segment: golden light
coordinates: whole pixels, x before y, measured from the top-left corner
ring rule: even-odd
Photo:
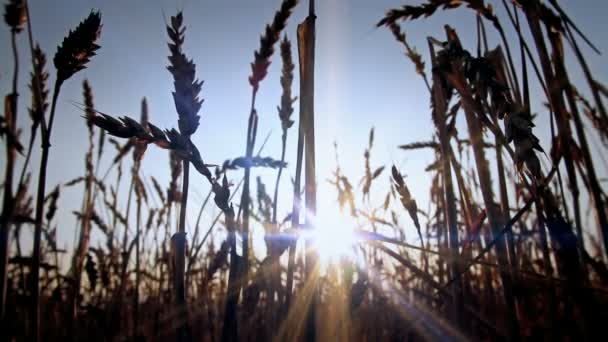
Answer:
[[[307,235],[313,242],[314,247],[319,256],[322,270],[332,263],[337,263],[343,258],[347,258],[352,260],[355,258],[354,247],[357,242],[357,238],[354,232],[356,225],[356,221],[349,216],[343,215],[338,211],[334,211],[330,213],[321,212],[313,221],[314,228]]]

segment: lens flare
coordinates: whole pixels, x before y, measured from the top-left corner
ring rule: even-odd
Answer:
[[[347,258],[351,259],[354,257],[353,246],[358,242],[353,229],[356,224],[352,218],[339,214],[323,214],[312,218],[308,216],[313,225],[312,229],[305,234],[306,238],[310,238],[312,240],[315,250],[318,253],[322,268],[329,264],[338,262],[343,258]]]

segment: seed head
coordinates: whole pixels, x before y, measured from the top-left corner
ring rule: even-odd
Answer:
[[[32,131],[35,132],[43,117],[48,107],[48,95],[49,93],[47,83],[49,75],[45,69],[46,63],[46,57],[38,44],[34,49],[34,61],[33,72],[29,73],[31,78],[29,87],[32,94],[32,105],[29,112],[32,122]]]
[[[281,5],[280,9],[276,12],[272,23],[266,26],[264,34],[260,37],[260,48],[254,52],[254,60],[251,64],[252,73],[248,80],[256,92],[259,87],[259,83],[266,77],[270,63],[270,58],[274,52],[274,46],[279,40],[281,32],[285,28],[287,21],[298,1],[296,0],[284,0]]]
[[[144,97],[141,103],[141,115],[139,124],[147,134],[150,130],[148,124],[148,107],[146,98]],[[136,143],[133,155],[134,161],[138,161],[142,159],[144,154],[146,150],[147,144],[145,143]]]
[[[27,19],[25,8],[25,2],[22,0],[10,0],[8,4],[5,5],[5,12],[4,16],[6,24],[10,27],[13,33],[17,33],[21,32],[25,23]]]
[[[293,72],[295,67],[292,60],[291,43],[285,36],[280,45],[281,55],[283,65],[282,70],[282,75],[280,81],[282,89],[281,105],[277,108],[282,125],[283,132],[292,126],[294,122],[291,118],[291,116],[294,110],[293,105],[297,98],[292,98],[292,94],[291,89],[294,77]]]
[[[182,47],[184,40],[185,27],[182,26],[183,18],[181,11],[175,16],[171,17],[171,25],[166,27],[170,39],[169,48],[171,54],[169,57],[169,65],[167,68],[173,77],[175,90],[173,93],[174,102],[178,116],[178,126],[181,134],[188,136],[192,135],[198,127],[200,119],[198,113],[204,100],[198,98],[203,82],[199,81],[195,77],[196,65],[186,57],[182,51]]]
[[[77,72],[85,68],[90,59],[100,47],[96,42],[99,38],[101,31],[101,13],[92,11],[87,18],[83,21],[72,31],[65,37],[61,45],[60,44],[54,57],[54,64],[57,70],[57,78],[58,82],[62,82],[68,79]]]
[[[96,114],[94,107],[92,91],[91,87],[88,80],[83,80],[83,94],[85,105],[84,112],[85,110],[85,116],[89,130],[91,130],[94,124],[93,119]]]

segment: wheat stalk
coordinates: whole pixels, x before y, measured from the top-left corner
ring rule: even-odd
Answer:
[[[190,137],[198,128],[200,117],[198,113],[201,107],[202,101],[198,97],[203,83],[195,79],[195,65],[192,61],[187,59],[182,50],[185,29],[182,25],[183,19],[182,13],[180,12],[175,16],[171,17],[171,25],[166,27],[170,40],[169,47],[170,53],[168,70],[173,75],[175,89],[173,96],[176,110],[178,114],[178,125],[181,135],[171,132],[174,140],[179,142],[185,151],[192,150]],[[186,291],[184,281],[184,276],[186,245],[185,226],[189,181],[189,172],[190,160],[183,159],[183,166],[182,191],[178,232],[171,238],[172,246],[175,250],[175,270],[174,279],[176,307],[179,321],[184,321],[179,325],[178,334],[178,340],[182,341],[186,339],[188,334],[186,323],[187,312],[186,303]]]
[[[257,132],[257,126],[258,116],[255,107],[256,96],[259,89],[260,82],[266,77],[270,63],[270,59],[274,52],[274,45],[279,41],[281,33],[287,24],[287,21],[298,1],[296,0],[284,0],[275,15],[271,24],[266,26],[264,34],[260,38],[260,48],[254,52],[254,60],[251,64],[251,74],[249,78],[249,82],[252,87],[251,106],[249,115],[246,139],[246,146],[245,157],[248,159],[252,158]],[[249,208],[250,186],[250,168],[246,167],[244,173],[244,179],[240,210],[242,210],[242,232],[243,264],[241,278],[246,279],[249,268]],[[235,306],[238,299],[238,286],[233,282],[237,280],[232,274],[232,260],[229,285],[229,292],[237,298],[231,298],[227,301],[224,318],[224,326],[222,332],[222,341],[234,341],[237,337],[236,307]],[[234,249],[235,245],[230,247]]]
[[[292,58],[291,44],[286,35],[280,45],[282,65],[282,73],[280,81],[282,90],[281,103],[277,108],[278,114],[282,128],[281,161],[284,162],[285,158],[288,129],[291,128],[294,122],[291,118],[294,110],[293,104],[297,99],[297,97],[292,97],[293,72],[295,68]],[[280,282],[280,266],[277,256],[277,251],[274,243],[271,242],[271,254],[273,258],[272,271],[272,286],[270,294],[273,298],[276,291],[280,302],[281,302],[283,297],[282,288]],[[277,173],[277,177],[275,183],[274,194],[272,202],[272,221],[271,219],[272,228],[271,235],[278,233],[277,220],[277,214],[278,196],[280,181],[283,170],[281,167]],[[274,307],[275,313],[272,317],[268,329],[270,331],[274,331],[277,315],[281,306]]]
[[[95,115],[92,94],[92,90],[87,80],[83,81],[83,94],[85,105],[85,113],[87,120],[87,124],[89,135],[89,147],[85,157],[85,174],[84,178],[85,186],[83,200],[82,216],[80,219],[81,224],[80,231],[80,235],[72,263],[73,275],[74,281],[71,300],[72,310],[72,317],[77,317],[78,313],[80,290],[81,292],[81,280],[83,268],[88,253],[88,249],[90,241],[91,225],[92,221],[91,218],[93,210],[94,201],[93,186],[94,173],[92,160],[93,156],[94,144],[93,116]]]
[[[33,296],[31,314],[35,340],[39,340],[39,281],[40,249],[42,229],[42,217],[46,184],[46,176],[49,154],[51,134],[57,101],[62,84],[74,74],[84,68],[99,47],[95,43],[99,37],[101,26],[101,15],[97,12],[91,12],[87,18],[73,31],[69,32],[55,54],[54,61],[57,73],[48,125],[44,119],[41,126],[42,146],[41,163],[38,180],[35,233],[34,235],[32,288],[31,289]]]
[[[452,256],[452,260],[450,263],[450,270],[452,274],[458,274],[460,271],[460,265],[455,257],[458,255],[458,236],[456,211],[452,177],[449,171],[451,169],[449,156],[450,146],[446,122],[447,99],[451,96],[441,85],[445,83],[441,78],[438,68],[434,67],[432,80],[433,100],[433,120],[437,130],[437,134],[440,141],[440,159],[442,166],[441,176],[442,176],[444,195],[440,198],[445,202],[449,241],[450,252]],[[463,311],[463,297],[460,277],[454,282],[453,297],[454,299],[451,314],[453,320],[461,326],[463,325],[462,318],[458,317],[457,313]],[[437,63],[433,47],[429,40],[429,47],[433,65]]]
[[[10,227],[9,223],[14,213],[13,186],[13,178],[16,154],[20,146],[18,141],[17,120],[17,112],[19,61],[16,39],[17,34],[22,30],[26,19],[25,6],[24,2],[19,0],[11,0],[5,7],[5,12],[4,16],[6,24],[11,28],[11,43],[13,55],[14,67],[12,85],[12,92],[5,99],[5,106],[6,112],[3,119],[6,129],[7,140],[6,151],[6,162],[3,201],[2,213],[0,217],[0,323],[4,321],[6,301],[7,271],[7,267],[9,252],[8,244]]]

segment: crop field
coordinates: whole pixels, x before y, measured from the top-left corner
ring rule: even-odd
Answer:
[[[608,117],[604,102],[608,99],[606,59],[608,45],[600,26],[608,8],[602,1],[514,0],[383,0],[380,15],[366,9],[380,6],[373,1],[258,0],[249,2],[180,1],[167,7],[153,1],[100,2],[50,5],[43,1],[4,0],[0,91],[5,91],[4,111],[0,113],[0,193],[0,341],[589,341],[604,336],[608,313]],[[575,6],[595,8],[597,19],[580,17]],[[64,37],[49,42],[58,26]],[[139,21],[150,12],[158,16],[152,21]]]

